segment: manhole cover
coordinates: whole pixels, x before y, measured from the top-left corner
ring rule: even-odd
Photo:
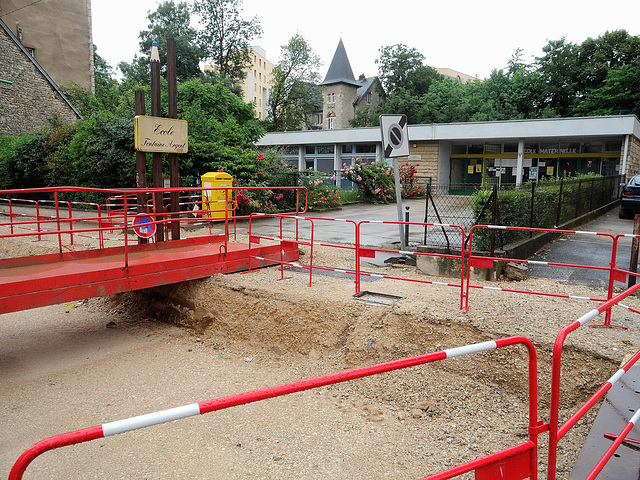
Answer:
[[[367,303],[371,303],[385,305],[392,305],[405,298],[405,297],[381,293],[372,292],[368,291],[364,291],[354,295],[353,297],[357,300],[362,301]]]

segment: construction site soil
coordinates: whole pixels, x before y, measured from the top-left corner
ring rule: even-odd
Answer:
[[[309,271],[273,267],[240,274],[220,275],[176,285],[9,314],[0,315],[0,478],[6,478],[17,457],[36,441],[52,435],[133,416],[348,369],[514,335],[531,338],[538,352],[539,418],[549,421],[551,350],[559,329],[595,307],[594,302],[472,289],[469,312],[460,311],[459,288],[383,279],[364,282],[362,290],[403,297],[391,305],[355,300],[353,277],[316,272],[309,287]],[[527,351],[520,345],[301,392],[47,452],[32,462],[24,478],[52,479],[121,478],[169,479],[418,478],[527,440],[528,431]],[[640,348],[639,317],[618,306],[613,311],[613,322],[628,329],[582,327],[569,337],[563,356],[560,419],[565,419],[616,371],[622,360]],[[567,477],[596,413],[595,408],[560,442],[558,478]],[[606,292],[532,277],[516,285],[520,289],[602,298]],[[352,251],[318,247],[314,249],[314,264],[353,269]],[[0,257],[46,252],[41,242],[21,241],[0,243]],[[422,275],[415,267],[387,265],[381,270],[389,275],[452,282]],[[540,472],[546,471],[547,433],[540,435]],[[309,247],[302,247],[301,263],[308,259]],[[640,309],[635,296],[624,303]],[[515,286],[502,281],[497,286]]]

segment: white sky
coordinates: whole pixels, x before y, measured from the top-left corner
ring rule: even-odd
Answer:
[[[632,35],[640,35],[640,2],[636,0],[612,0],[602,3],[579,2],[570,0],[540,0],[533,2],[519,2],[511,0],[459,0],[455,1],[409,0],[402,2],[368,2],[344,0],[329,0],[307,3],[296,0],[243,0],[242,15],[246,20],[258,15],[263,31],[262,37],[251,42],[266,50],[267,58],[274,64],[279,61],[281,47],[296,33],[302,35],[323,61],[319,74],[324,78],[340,38],[342,37],[355,77],[362,73],[369,77],[378,73],[375,61],[380,56],[379,47],[404,43],[410,48],[415,48],[426,57],[425,63],[433,67],[445,67],[485,79],[494,68],[504,68],[517,48],[523,49],[523,59],[527,64],[543,54],[542,49],[549,41],[566,37],[567,41],[578,44],[590,37],[595,38],[608,31],[625,29]],[[120,61],[130,62],[139,48],[139,32],[148,28],[147,11],[156,11],[158,0],[92,0],[93,36],[99,54],[115,68]]]

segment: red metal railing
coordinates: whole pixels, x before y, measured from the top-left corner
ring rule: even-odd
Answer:
[[[380,276],[388,279],[413,282],[436,285],[455,287],[460,289],[460,308],[463,309],[463,300],[466,296],[464,289],[465,255],[462,247],[465,241],[465,233],[464,228],[458,225],[433,223],[388,221],[372,221],[366,220],[358,223],[357,236],[357,241],[356,270],[358,273],[356,283],[356,293],[360,293],[360,276],[370,274],[363,274],[360,267],[360,258],[375,258],[375,252],[391,253],[401,255],[413,255],[417,257],[436,257],[460,260],[460,283],[456,284],[425,280],[423,279],[415,279],[385,275]],[[460,255],[438,253],[416,252],[389,249],[375,248],[365,248],[361,246],[362,228],[366,225],[374,225],[377,224],[386,224],[397,225],[407,227],[411,225],[419,226],[424,228],[428,226],[434,226],[442,228],[450,228],[459,230],[460,244]]]
[[[555,293],[550,293],[516,289],[490,287],[490,289],[508,292],[530,294],[564,298],[574,298],[600,302],[610,299],[613,295],[614,281],[618,278],[615,267],[617,247],[617,243],[614,235],[607,233],[594,232],[520,227],[488,225],[474,225],[469,232],[469,249],[466,253],[468,257],[466,277],[466,302],[464,310],[469,308],[470,288],[484,289],[489,287],[470,284],[470,271],[472,267],[487,268],[492,268],[494,261],[514,262],[530,264],[571,268],[599,270],[609,272],[608,287],[606,299],[579,297]],[[575,264],[555,262],[547,262],[499,257],[473,255],[472,249],[474,231],[479,229],[504,230],[526,231],[530,232],[585,235],[592,235],[606,237],[612,240],[610,264],[606,267],[581,264]],[[610,327],[611,314],[609,310],[606,315],[605,325]]]
[[[414,357],[401,359],[312,378],[238,394],[138,416],[53,436],[37,442],[23,453],[14,464],[9,475],[9,480],[20,480],[30,463],[36,458],[47,451],[63,447],[190,417],[316,388],[444,360],[516,345],[524,345],[528,354],[528,405],[529,425],[528,430],[529,440],[496,453],[471,461],[459,466],[425,478],[430,480],[451,478],[470,471],[477,471],[476,478],[480,480],[495,478],[491,473],[497,469],[508,470],[517,468],[532,479],[537,479],[537,437],[540,425],[537,419],[537,359],[535,349],[531,341],[523,337],[508,337],[449,349]]]
[[[558,334],[553,348],[549,430],[548,476],[549,480],[555,479],[557,458],[558,442],[584,415],[611,387],[640,358],[640,350],[635,353],[630,360],[626,362],[620,370],[613,376],[563,424],[559,426],[559,413],[562,352],[565,340],[569,334],[597,317],[604,312],[610,311],[611,307],[640,289],[639,283],[600,305],[562,329]]]

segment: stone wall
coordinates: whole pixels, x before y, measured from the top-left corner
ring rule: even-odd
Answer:
[[[69,86],[73,82],[93,91],[94,86],[93,69],[93,48],[91,10],[91,0],[54,0],[46,1],[0,0],[2,19],[24,46],[32,50],[34,57],[54,81],[59,85]],[[118,35],[116,27],[113,35]]]
[[[357,89],[355,86],[340,83],[323,87],[323,129],[329,129],[328,119],[330,114],[335,114],[335,129],[350,128],[349,120],[354,117],[353,103],[356,97]],[[328,104],[328,94],[335,93],[335,103]]]
[[[635,137],[631,136],[629,142],[629,146],[627,162],[626,167],[626,172],[620,172],[626,174],[626,178],[629,179],[632,175],[636,174],[640,174],[640,139]],[[622,155],[624,155],[624,150],[622,150]],[[620,163],[622,166],[622,158]]]
[[[429,177],[431,177],[431,181],[434,186],[437,182],[439,146],[439,141],[423,141],[413,142],[409,141],[409,147],[410,153],[409,157],[405,157],[399,158],[400,164],[407,162],[412,165],[416,166],[417,175],[420,180],[419,183],[422,185],[429,183]]]
[[[31,132],[48,124],[48,119],[56,115],[66,123],[74,123],[78,117],[71,107],[47,79],[0,25],[0,79],[12,82],[11,85],[0,81],[0,134],[13,135],[24,132]]]

